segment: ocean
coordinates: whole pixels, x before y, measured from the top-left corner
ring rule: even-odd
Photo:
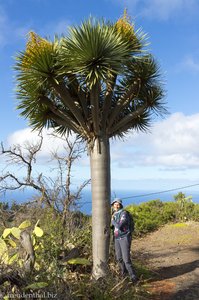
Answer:
[[[111,200],[112,200],[117,197],[122,199],[124,206],[127,206],[131,204],[135,204],[137,205],[141,203],[153,200],[157,200],[158,199],[164,202],[168,202],[175,201],[174,196],[180,192],[184,193],[186,197],[191,196],[192,196],[192,201],[196,203],[199,203],[199,191],[183,190],[163,192],[163,191],[158,192],[156,191],[142,190],[144,191],[138,190],[117,190],[119,191],[114,191],[111,196]],[[79,202],[79,207],[82,212],[89,214],[91,214],[92,211],[91,194],[90,190],[85,190],[82,194],[82,198]]]
[[[174,196],[180,192],[184,193],[186,197],[188,196],[192,196],[192,201],[199,204],[199,190],[197,191],[192,188],[186,188],[188,189],[174,190],[165,191],[139,190],[117,190],[113,191],[111,195],[111,199],[114,199],[115,197],[122,198],[124,206],[132,204],[138,204],[152,200],[158,199],[162,201],[167,202],[174,201]],[[31,201],[39,195],[35,192],[31,190],[21,191],[15,191],[13,192],[9,192],[5,195],[0,195],[0,202],[7,202],[11,205],[14,201],[19,204]],[[82,192],[82,196],[80,200],[78,200],[75,210],[76,209],[86,214],[92,214],[91,191],[88,189],[84,189]]]

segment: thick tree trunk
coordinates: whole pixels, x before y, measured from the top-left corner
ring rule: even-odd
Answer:
[[[93,271],[92,276],[96,279],[103,277],[107,274],[108,268],[109,247],[110,235],[110,150],[109,141],[107,137],[103,137],[105,138],[96,139],[93,147],[90,154],[91,166],[91,176],[92,198],[92,242],[93,264]]]

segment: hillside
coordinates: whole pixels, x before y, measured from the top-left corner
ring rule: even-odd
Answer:
[[[155,300],[159,299],[164,300],[177,300],[189,299],[194,300],[199,299],[199,286],[198,282],[199,274],[199,222],[187,222],[185,223],[172,224],[167,225],[152,233],[151,233],[140,239],[134,239],[132,243],[132,248],[133,258],[146,266],[154,274],[154,278],[144,284],[147,290],[151,295],[151,299]]]

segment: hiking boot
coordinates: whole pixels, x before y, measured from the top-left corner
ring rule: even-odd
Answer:
[[[128,273],[123,273],[120,275],[121,279],[122,279],[126,278],[128,275]]]
[[[139,283],[138,282],[139,280],[135,275],[131,277],[130,280],[133,284]]]

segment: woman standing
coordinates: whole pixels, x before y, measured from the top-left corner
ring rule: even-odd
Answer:
[[[118,198],[117,198],[112,201],[111,205],[113,209],[112,219],[111,223],[114,229],[114,242],[116,258],[119,264],[121,272],[122,277],[124,278],[128,274],[132,282],[135,283],[138,281],[133,268],[130,256],[130,251],[132,236],[130,221],[129,215],[127,211],[123,210],[123,207],[122,200]]]

